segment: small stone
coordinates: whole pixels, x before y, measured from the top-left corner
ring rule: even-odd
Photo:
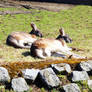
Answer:
[[[89,80],[89,77],[86,71],[74,71],[71,73],[72,77],[72,81],[78,81],[85,80]]]
[[[62,63],[58,64],[51,64],[52,69],[57,73],[64,72],[71,73],[72,70],[71,69],[70,65],[65,63]]]
[[[65,85],[64,84],[63,88],[65,92],[81,92],[80,89],[78,85],[74,83],[69,84]]]
[[[30,81],[35,81],[36,78],[40,70],[38,69],[24,69],[22,72],[24,78],[27,79],[32,80]]]
[[[8,72],[6,68],[2,67],[0,67],[0,82],[9,82],[10,81],[10,77]]]
[[[88,80],[88,86],[91,90],[92,88],[92,80]]]
[[[92,71],[92,60],[88,60],[88,61],[81,62],[79,65],[80,68],[85,71],[90,72]]]
[[[59,79],[56,75],[52,69],[53,68],[48,68],[44,69],[40,71],[40,77],[42,81],[43,82],[44,82],[47,87],[47,88],[51,88],[59,86],[61,83]]]
[[[20,77],[21,78],[16,78],[12,79],[12,82],[11,82],[13,90],[16,92],[22,92],[30,90],[29,89],[29,87],[26,82],[24,78]]]

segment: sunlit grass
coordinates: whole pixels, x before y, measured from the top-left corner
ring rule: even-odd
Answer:
[[[0,15],[0,61],[36,61],[34,60],[38,61],[41,59],[36,59],[31,57],[30,54],[30,50],[28,49],[16,49],[12,47],[7,46],[5,42],[6,42],[6,39],[9,34],[14,31],[20,31],[29,32],[31,31],[30,22],[34,22],[36,24],[43,34],[45,38],[56,38],[59,33],[59,28],[62,27],[64,28],[66,33],[73,39],[73,43],[67,45],[71,47],[74,47],[84,49],[84,52],[75,52],[81,55],[88,56],[86,57],[91,57],[92,51],[92,6],[76,6],[76,7],[69,10],[62,10],[59,12],[54,12],[43,10],[33,10],[31,9],[29,10],[33,12],[29,14],[24,14],[6,15]],[[0,11],[5,11],[7,10],[12,11],[17,10],[19,9],[13,8],[0,8]],[[25,11],[26,11],[26,9],[22,9]],[[27,54],[26,56],[24,55]]]

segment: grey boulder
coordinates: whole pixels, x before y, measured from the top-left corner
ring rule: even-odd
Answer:
[[[77,84],[73,83],[69,84],[63,86],[63,90],[66,92],[81,92],[79,86]]]
[[[41,70],[39,74],[40,76],[40,78],[44,84],[45,84],[47,88],[51,88],[59,86],[61,83],[61,82],[58,77],[57,77],[55,73],[52,69],[53,68],[47,68],[42,70]]]
[[[88,80],[88,84],[87,82],[89,88],[92,89],[92,80]]]
[[[89,80],[89,77],[86,71],[74,71],[71,73],[72,77],[71,75],[72,79],[73,82],[78,81],[85,80]]]
[[[12,82],[11,82],[13,90],[16,92],[22,92],[30,90],[29,89],[29,87],[26,82],[24,78],[20,77],[21,78],[16,78],[12,79]]]
[[[59,64],[51,64],[52,69],[57,73],[59,73],[64,72],[71,73],[72,70],[71,69],[70,65],[65,63],[61,63]]]
[[[38,69],[24,69],[22,72],[24,78],[27,79],[32,80],[30,81],[35,81],[36,78],[40,70]]]
[[[8,72],[6,68],[2,67],[0,67],[0,82],[7,82],[8,81],[9,82],[10,81],[10,77]]]
[[[88,61],[81,62],[79,65],[80,69],[88,72],[92,71],[92,60],[88,60]]]

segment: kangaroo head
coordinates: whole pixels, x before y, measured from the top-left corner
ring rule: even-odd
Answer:
[[[61,28],[60,30],[59,28],[60,35],[55,39],[62,39],[67,43],[71,43],[72,41],[72,39],[67,35],[65,33],[63,28]]]
[[[33,22],[31,23],[32,31],[31,30],[30,34],[33,34],[39,37],[43,37],[43,36],[39,29],[38,30],[36,24],[33,23]]]

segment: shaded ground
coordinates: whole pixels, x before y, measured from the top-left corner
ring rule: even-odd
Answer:
[[[80,5],[78,4],[83,5],[92,5],[92,1],[90,0],[31,0],[34,1],[47,2],[53,2],[57,3],[55,2],[59,3],[70,4],[75,4],[78,5],[76,4]],[[26,1],[32,1],[30,0],[23,0]]]
[[[27,9],[31,9],[29,8],[34,9],[42,9],[52,11],[58,11],[68,9],[70,9],[74,7],[74,5],[70,4],[64,4],[54,3],[40,2],[24,1],[19,1],[9,0],[6,2],[1,2],[0,0],[0,7],[15,7],[19,8],[23,7]],[[19,14],[19,11],[18,12]],[[0,12],[0,14],[1,14],[1,13]]]

